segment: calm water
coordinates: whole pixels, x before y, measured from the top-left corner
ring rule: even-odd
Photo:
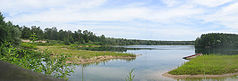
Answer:
[[[135,80],[133,81],[177,81],[177,80],[169,78],[162,76],[162,74],[171,70],[183,64],[187,60],[183,60],[182,57],[190,55],[195,53],[195,50],[193,45],[133,45],[129,46],[124,46],[122,47],[129,48],[152,48],[150,49],[130,50],[125,51],[126,53],[141,54],[141,56],[139,56],[135,59],[130,61],[126,60],[111,60],[109,61],[96,64],[82,65],[77,65],[74,74],[73,72],[69,78],[69,81],[124,81],[131,69],[135,69],[134,73],[135,75]],[[230,81],[232,80],[237,81],[238,79],[238,78],[234,77],[229,77],[231,78],[211,79],[205,79],[207,80],[201,79],[195,79],[193,80],[208,81],[206,80],[213,81],[219,80],[222,81]]]
[[[131,48],[154,48],[152,49],[131,50],[127,50],[126,53],[141,54],[143,55],[137,57],[136,59],[131,61],[119,60],[112,60],[107,62],[96,64],[88,65],[83,67],[82,65],[77,66],[75,72],[69,77],[69,81],[78,81],[82,80],[87,81],[125,81],[125,79],[131,69],[135,69],[134,74],[135,72],[135,81],[159,81],[157,80],[164,81],[169,81],[174,80],[160,75],[168,71],[177,67],[185,62],[186,61],[181,58],[188,55],[194,54],[194,46],[190,45],[189,46],[179,45],[133,45],[131,46],[124,46],[122,47]]]

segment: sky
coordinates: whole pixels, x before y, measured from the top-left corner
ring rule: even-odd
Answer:
[[[10,21],[14,24],[17,24],[21,26],[40,26],[42,29],[50,27],[56,27],[59,29],[69,30],[74,31],[79,29],[84,30],[88,30],[93,32],[97,35],[104,35],[107,37],[123,38],[132,39],[157,40],[194,40],[202,34],[209,33],[223,32],[224,33],[238,33],[238,0],[0,0],[0,10],[5,17],[5,21]]]

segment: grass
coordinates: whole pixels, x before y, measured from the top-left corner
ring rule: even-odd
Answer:
[[[133,81],[135,77],[135,75],[133,73],[135,69],[132,69],[129,73],[125,80],[128,81]]]
[[[234,73],[238,72],[238,55],[202,55],[204,56],[199,56],[193,59],[192,59],[176,69],[173,70],[169,72],[169,74],[178,75],[210,75],[218,75],[230,73]]]
[[[69,61],[74,61],[74,62],[80,59],[88,59],[93,58],[99,56],[110,56],[125,57],[135,57],[137,56],[133,54],[123,53],[114,52],[106,51],[95,51],[81,50],[71,49],[71,47],[69,46],[38,46],[39,49],[42,50],[48,49],[49,51],[53,52],[54,55],[59,54],[66,54],[72,56],[69,59]]]

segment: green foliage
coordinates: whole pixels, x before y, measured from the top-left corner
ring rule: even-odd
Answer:
[[[21,43],[20,46],[21,47],[25,49],[37,49],[36,45],[35,44],[27,43]]]
[[[238,53],[234,50],[238,48],[238,36],[237,34],[233,34],[217,33],[207,33],[209,34],[204,34],[200,37],[196,39],[195,44],[196,52],[199,52],[205,54],[214,53],[218,54],[216,53],[225,54],[233,54],[233,52],[236,53]],[[224,51],[224,52],[222,51],[223,49]]]
[[[29,39],[31,34],[32,34],[31,31],[31,29],[27,27],[24,26],[20,28],[21,32],[22,32],[21,37],[21,38],[25,39]]]
[[[67,30],[60,30],[58,31],[56,27],[48,28],[44,29],[44,33],[43,31],[42,33],[43,29],[42,31],[39,27],[37,29],[34,25],[31,29],[25,27],[21,28],[23,33],[22,36],[23,39],[27,39],[31,36],[28,35],[33,33],[31,32],[35,32],[37,36],[38,37],[42,37],[38,39],[42,39],[53,40],[59,41],[63,41],[62,45],[63,44],[67,45],[74,44],[87,44],[104,45],[193,45],[194,43],[194,41],[162,41],[144,40],[138,40],[128,39],[110,38],[106,38],[104,35],[98,36],[97,37],[94,33],[87,30],[82,31],[80,30],[72,32],[73,31]],[[43,35],[41,34],[45,35],[43,37],[37,35]]]
[[[48,75],[53,75],[58,78],[68,79],[65,77],[69,76],[69,73],[73,72],[73,69],[72,69],[68,67],[72,65],[71,64],[67,64],[66,61],[67,57],[68,58],[70,57],[67,55],[61,54],[54,57],[51,56],[52,53],[51,53],[46,50],[43,53],[34,51],[32,50],[18,49],[14,47],[9,43],[4,43],[6,44],[2,44],[0,50],[1,48],[0,60],[8,62],[12,64],[15,64],[19,66],[24,68],[33,70],[33,71],[42,73]]]
[[[207,33],[209,34],[204,34],[200,36],[202,37],[197,38],[195,42],[195,47],[200,48],[219,48],[234,47],[238,47],[238,40],[237,42],[238,38],[238,35],[237,34],[233,34],[217,33]]]
[[[190,60],[191,61],[187,62],[181,66],[176,69],[169,72],[169,74],[178,75],[197,75],[199,74],[204,75],[202,74],[211,75],[217,75],[229,73],[234,73],[238,72],[238,62],[237,64],[238,59],[238,55],[218,55],[212,54],[210,55],[206,55],[200,56]]]
[[[4,19],[3,15],[0,13],[0,44],[4,43],[5,41],[10,42],[11,42],[15,45],[18,45],[20,42],[20,38],[21,32],[19,30],[18,26],[13,25],[11,22],[5,22]]]
[[[30,38],[31,42],[34,43],[36,43],[34,42],[38,39],[36,33],[33,33]]]
[[[135,77],[134,73],[133,75],[134,69],[132,69],[129,73],[125,80],[128,81],[133,81]]]

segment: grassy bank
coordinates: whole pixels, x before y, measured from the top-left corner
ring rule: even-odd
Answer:
[[[117,58],[134,58],[137,56],[133,54],[124,53],[120,53],[107,51],[96,51],[80,50],[73,49],[69,46],[37,46],[40,50],[44,50],[47,49],[52,52],[53,52],[54,55],[61,54],[66,54],[71,56],[70,58],[69,56],[68,62],[73,63],[81,64],[86,63],[96,62],[106,60]]]
[[[192,59],[176,69],[173,70],[167,73],[174,75],[219,75],[233,73],[237,73],[238,71],[238,55],[202,55],[204,56],[199,56],[196,58]]]

